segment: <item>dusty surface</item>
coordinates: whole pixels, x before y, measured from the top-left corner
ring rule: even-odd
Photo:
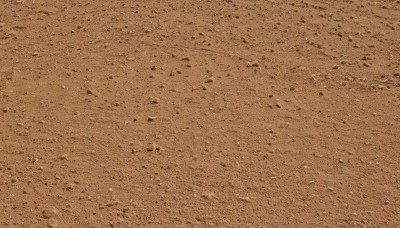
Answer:
[[[400,1],[315,1],[219,0],[175,1],[4,0],[0,2],[0,208],[0,227],[125,227],[148,226],[152,227],[201,226],[239,227],[284,226],[298,227],[327,226],[400,227]]]

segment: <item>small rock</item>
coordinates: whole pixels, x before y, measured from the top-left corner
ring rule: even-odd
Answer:
[[[353,37],[349,35],[348,38],[348,39],[351,43],[353,41]]]
[[[249,67],[259,67],[259,65],[258,61],[250,61],[252,62],[248,62],[246,66]]]
[[[3,107],[3,112],[6,113],[10,111],[10,108],[6,107],[4,109]]]
[[[89,89],[86,91],[87,94],[92,95],[93,93],[93,91]]]
[[[135,154],[139,151],[137,149],[133,148],[132,147],[131,153],[133,154]]]
[[[217,198],[215,194],[213,193],[203,193],[202,192],[201,197],[208,200],[216,199]]]
[[[185,61],[190,61],[190,58],[188,57],[184,57],[180,60]]]
[[[333,64],[333,69],[339,69],[339,65],[335,64],[334,66]]]
[[[378,85],[377,88],[380,89],[384,89],[386,87],[383,85]]]
[[[215,81],[215,77],[211,77],[207,79],[206,82],[207,83],[211,83]]]
[[[47,209],[42,211],[42,215],[44,219],[57,218],[60,216],[60,210],[56,209],[57,208],[53,208],[51,209]]]
[[[62,155],[58,158],[61,160],[67,160],[68,156],[69,155],[63,154],[65,155]]]
[[[154,143],[150,143],[146,148],[146,151],[149,152],[158,152],[160,151],[160,147],[158,146]]]
[[[394,73],[394,76],[399,77],[400,77],[400,71],[398,71]]]
[[[153,122],[156,118],[157,117],[149,116],[148,115],[147,121],[149,122]]]
[[[250,202],[250,198],[246,196],[245,197],[243,196],[237,196],[237,198],[241,201],[246,202]]]
[[[48,223],[47,224],[49,228],[52,228],[59,227],[59,221],[56,219],[49,219]]]
[[[307,68],[303,66],[300,66],[296,68],[297,70],[302,71],[306,71],[307,69]]]
[[[160,101],[160,99],[155,97],[153,98],[154,97],[150,97],[149,102],[151,104],[158,104]]]
[[[68,191],[72,191],[75,186],[75,184],[69,182],[68,184],[67,182],[65,189]]]
[[[112,201],[107,203],[106,202],[105,206],[110,207],[118,205],[120,203],[117,201]]]
[[[277,106],[275,107],[282,108],[282,106],[280,102],[277,102],[276,105]]]

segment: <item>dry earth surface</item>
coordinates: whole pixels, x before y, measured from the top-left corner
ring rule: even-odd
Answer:
[[[277,0],[113,0],[105,1],[83,0],[2,0],[0,7],[0,227],[214,227],[400,227],[400,1],[344,0],[281,1]]]

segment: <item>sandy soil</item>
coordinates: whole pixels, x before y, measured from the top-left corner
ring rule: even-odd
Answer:
[[[3,0],[0,4],[0,227],[213,227],[400,227],[400,1],[338,0],[279,1],[275,0],[145,0],[130,1],[48,0]]]

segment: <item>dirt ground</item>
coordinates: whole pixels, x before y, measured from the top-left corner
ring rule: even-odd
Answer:
[[[400,1],[340,0],[279,1],[275,0],[112,0],[104,1],[82,0],[2,0],[0,7],[0,227],[11,227],[303,227],[400,227]]]

